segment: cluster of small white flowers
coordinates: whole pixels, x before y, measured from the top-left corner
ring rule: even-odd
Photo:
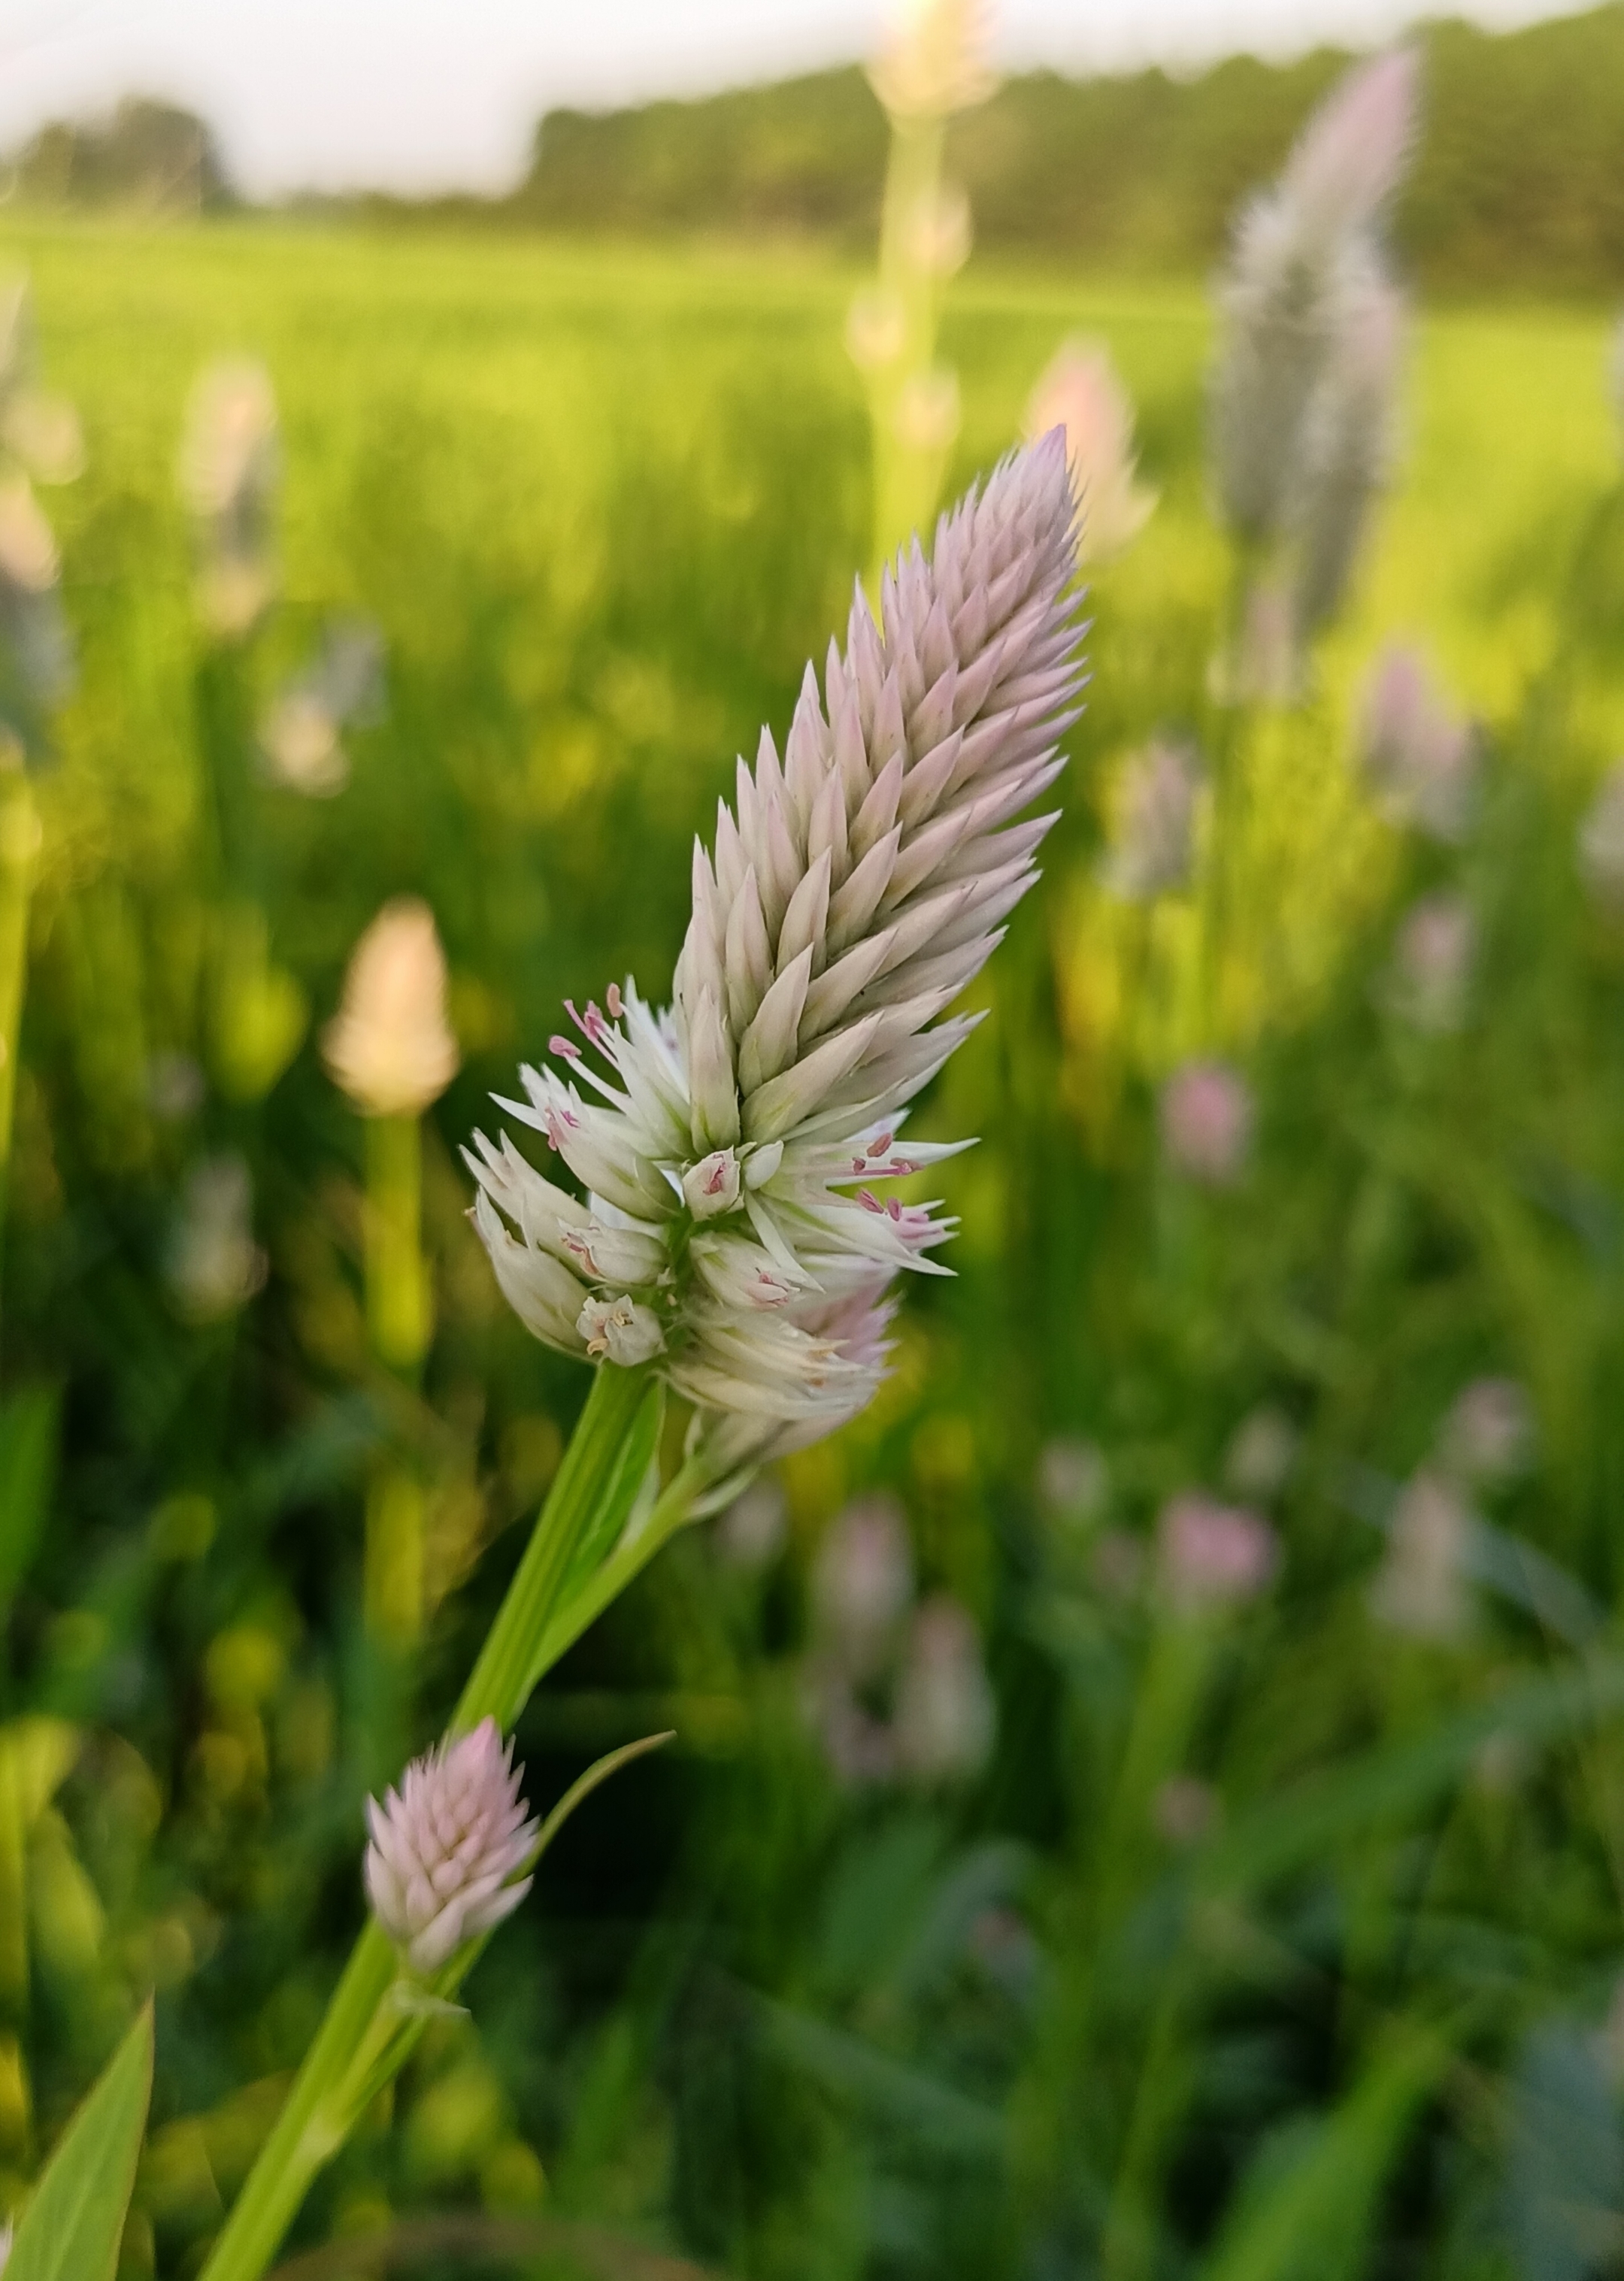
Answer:
[[[408,1766],[399,1785],[383,1802],[367,1801],[370,1840],[365,1858],[365,1881],[373,1912],[415,1974],[430,1975],[468,1942],[499,1924],[522,1902],[533,1880],[519,1876],[539,1836],[520,1793],[523,1769],[513,1767],[511,1740],[505,1749],[495,1721],[488,1718],[470,1734],[444,1743]]]
[[[887,1287],[900,1270],[932,1270],[930,1254],[951,1232],[932,1207],[882,1199],[881,1187],[956,1151],[897,1142],[904,1109],[974,1026],[974,1018],[937,1019],[983,966],[1035,875],[1034,857],[1054,816],[1016,823],[1063,767],[1056,739],[1072,718],[1081,676],[1072,582],[1076,543],[1063,434],[1057,431],[1008,460],[939,523],[932,561],[915,544],[884,576],[880,625],[858,589],[844,658],[831,642],[822,689],[809,667],[783,756],[763,731],[754,774],[739,762],[736,810],[720,805],[714,855],[695,844],[692,913],[669,1013],[650,1009],[630,982],[574,1017],[581,1038],[553,1037],[555,1067],[522,1071],[527,1100],[500,1104],[542,1133],[588,1193],[584,1201],[537,1175],[508,1139],[476,1138],[476,1221],[505,1294],[530,1330],[554,1347],[630,1366],[661,1355],[669,1381],[708,1416],[708,1449],[718,1473],[820,1437],[866,1404],[884,1367]]]
[[[1278,183],[1244,209],[1219,290],[1222,344],[1214,378],[1212,430],[1217,483],[1226,518],[1249,545],[1288,549],[1295,631],[1303,637],[1334,613],[1347,581],[1369,496],[1385,474],[1404,303],[1388,274],[1378,228],[1403,170],[1414,135],[1416,60],[1409,49],[1390,50],[1350,73],[1311,120]]]

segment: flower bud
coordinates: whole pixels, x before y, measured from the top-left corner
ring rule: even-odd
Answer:
[[[739,1159],[731,1148],[715,1150],[692,1165],[684,1174],[683,1189],[689,1209],[696,1220],[707,1220],[734,1210],[739,1200],[741,1179]]]
[[[589,1298],[582,1307],[576,1326],[585,1342],[587,1357],[595,1360],[607,1359],[623,1367],[634,1367],[652,1359],[665,1345],[661,1321],[652,1310],[633,1301],[627,1294],[615,1298]]]
[[[365,1881],[374,1914],[415,1974],[431,1976],[468,1942],[493,1929],[515,1909],[530,1889],[530,1877],[517,1878],[539,1834],[519,1793],[523,1770],[512,1766],[512,1743],[504,1749],[495,1720],[488,1717],[473,1733],[442,1744],[407,1767],[398,1790],[367,1803],[371,1840],[366,1853]]]

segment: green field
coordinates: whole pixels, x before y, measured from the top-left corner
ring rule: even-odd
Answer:
[[[692,1530],[549,1679],[518,1731],[533,1797],[550,1798],[586,1758],[669,1723],[678,1740],[587,1807],[396,2091],[369,2112],[305,2214],[299,2246],[445,2209],[607,2229],[606,2253],[563,2232],[490,2269],[1110,2278],[1447,2276],[1448,2281],[1584,2281],[1624,2228],[1617,1974],[1624,1960],[1624,934],[1587,898],[1573,857],[1577,819],[1624,738],[1620,420],[1605,375],[1612,313],[1531,306],[1417,313],[1404,382],[1403,444],[1350,605],[1318,653],[1317,678],[1290,711],[1225,711],[1208,684],[1230,572],[1209,509],[1203,425],[1210,318],[1199,281],[1094,283],[974,263],[952,290],[943,326],[964,418],[949,494],[1018,436],[1027,395],[1066,335],[1106,340],[1138,406],[1141,474],[1162,504],[1133,550],[1097,578],[1088,711],[1071,737],[1064,820],[978,1001],[994,1013],[920,1111],[984,1144],[940,1176],[963,1220],[957,1280],[908,1294],[895,1377],[852,1428],[779,1469],[789,1533],[764,1566]],[[211,224],[190,232],[8,222],[0,251],[33,280],[46,374],[80,407],[88,463],[48,497],[79,677],[58,722],[43,819],[4,1268],[4,1393],[43,1404],[59,1450],[53,1487],[0,1514],[0,1776],[51,1719],[66,1757],[27,1813],[0,1813],[0,2213],[150,1986],[159,1993],[157,2101],[126,2280],[195,2274],[361,1919],[360,1801],[439,1729],[579,1406],[585,1375],[526,1338],[492,1289],[456,1146],[545,1048],[561,1001],[630,970],[665,996],[689,909],[688,853],[762,723],[781,734],[870,543],[869,425],[841,342],[856,271],[793,246],[684,251]],[[369,1359],[360,1289],[361,1127],[321,1071],[319,1036],[364,925],[390,894],[431,903],[451,965],[463,1069],[426,1127],[425,1228],[437,1296],[421,1385],[395,1385]],[[816,1561],[850,1498],[899,1501],[922,1592],[947,1592],[984,1642],[998,1738],[985,1767],[956,1782],[837,1781],[806,1715]],[[193,605],[193,552],[174,470],[188,389],[206,360],[262,359],[281,410],[281,601],[240,652],[211,648]],[[1192,985],[1196,898],[1110,909],[1098,881],[1110,792],[1122,757],[1159,727],[1234,754],[1232,939],[1218,988]],[[1372,806],[1353,761],[1360,690],[1392,638],[1428,652],[1451,704],[1481,722],[1483,787],[1462,845],[1396,830]],[[1403,1487],[1450,1464],[1442,1420],[1469,1381],[1514,1380],[1532,1405],[1528,1449],[1469,1483],[1449,1621],[1385,1625],[1374,1577]],[[331,800],[268,785],[252,766],[253,723],[333,614],[380,629],[388,677],[382,716],[346,737],[352,772]],[[1199,1622],[1144,1581],[1157,1511],[1180,1488],[1257,1502],[1279,1534],[1272,1592]],[[360,1613],[367,1473],[406,1450],[429,1484],[429,1623],[406,1677],[383,1668]],[[240,1312],[187,1321],[163,1268],[180,1195],[200,1156],[247,1163],[264,1288]],[[303,1040],[272,1085],[233,1084],[208,785],[229,762],[235,893],[267,930],[257,953]],[[1257,1104],[1244,1179],[1209,1192],[1170,1171],[1156,1137],[1156,1088],[1191,1054],[1241,1065]],[[1458,896],[1478,944],[1464,1013],[1406,1026],[1391,982],[1396,932],[1418,895]],[[154,1057],[196,1056],[210,1079],[178,1115],[155,1100]],[[1294,1454],[1249,1488],[1237,1433],[1264,1413]]]

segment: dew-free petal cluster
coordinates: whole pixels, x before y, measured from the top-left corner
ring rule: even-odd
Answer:
[[[692,850],[692,910],[668,1011],[653,1009],[629,982],[577,1012],[504,1109],[546,1138],[563,1179],[544,1179],[511,1142],[477,1135],[468,1161],[480,1185],[474,1214],[505,1294],[532,1332],[565,1350],[625,1363],[661,1355],[668,1380],[704,1413],[719,1467],[814,1440],[864,1406],[884,1366],[888,1287],[901,1271],[941,1272],[931,1256],[952,1231],[931,1203],[903,1203],[888,1187],[955,1151],[901,1139],[906,1109],[975,1025],[947,1011],[1001,939],[1008,916],[1036,878],[1035,855],[1055,815],[1029,815],[1064,765],[1058,744],[1080,692],[1073,507],[1061,430],[1008,458],[939,523],[930,560],[916,542],[884,576],[878,620],[858,589],[843,653],[831,642],[821,677],[809,667],[783,751],[763,730],[754,769],[738,762],[733,805],[719,804],[714,846]]]
[[[365,1881],[373,1912],[415,1974],[430,1976],[466,1944],[499,1924],[521,1903],[533,1881],[519,1875],[535,1846],[539,1826],[529,1818],[520,1790],[523,1770],[512,1765],[512,1743],[504,1747],[496,1722],[489,1717],[470,1734],[442,1744],[407,1767],[398,1789],[367,1804],[370,1839],[365,1860]]]

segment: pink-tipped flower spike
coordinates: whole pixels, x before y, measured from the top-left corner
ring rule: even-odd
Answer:
[[[1160,495],[1136,482],[1133,403],[1103,344],[1076,336],[1063,343],[1037,383],[1026,409],[1026,435],[1040,437],[1057,425],[1065,430],[1069,465],[1079,514],[1079,560],[1085,563],[1106,561],[1130,545],[1154,511]]]
[[[1281,179],[1281,189],[1300,206],[1305,228],[1316,228],[1327,237],[1372,225],[1395,193],[1409,162],[1416,136],[1419,66],[1415,50],[1400,45],[1348,72],[1314,113],[1295,147]]]
[[[1228,1506],[1200,1492],[1188,1492],[1173,1498],[1162,1512],[1157,1530],[1160,1581],[1172,1605],[1187,1613],[1243,1603],[1257,1597],[1272,1581],[1280,1561],[1280,1543],[1267,1522],[1246,1508]]]
[[[497,1926],[519,1906],[533,1881],[519,1875],[536,1844],[539,1825],[528,1818],[520,1790],[523,1770],[512,1765],[512,1742],[504,1748],[495,1720],[488,1718],[470,1734],[444,1743],[408,1766],[398,1790],[391,1790],[383,1804],[367,1800],[370,1840],[365,1860],[365,1881],[373,1912],[415,1976],[431,1976],[465,1945]]]
[[[1251,1093],[1237,1072],[1220,1062],[1189,1062],[1175,1071],[1164,1086],[1160,1104],[1162,1138],[1166,1156],[1173,1168],[1200,1184],[1218,1188],[1233,1184],[1242,1171],[1250,1146],[1254,1113]]]
[[[476,1221],[505,1294],[535,1334],[567,1351],[615,1355],[599,1303],[630,1304],[639,1352],[658,1351],[668,1380],[701,1411],[701,1437],[715,1476],[818,1438],[865,1406],[884,1369],[891,1285],[901,1272],[942,1272],[932,1256],[952,1231],[930,1203],[902,1203],[893,1185],[956,1151],[901,1138],[907,1107],[975,1025],[945,1015],[1001,939],[1006,919],[1036,878],[1035,854],[1055,816],[1028,814],[1063,767],[1058,743],[1080,691],[1072,506],[1062,434],[1012,454],[939,522],[929,561],[916,541],[884,575],[878,622],[858,589],[843,655],[831,643],[821,679],[809,668],[783,754],[764,731],[754,771],[739,762],[734,807],[719,806],[714,850],[694,847],[692,916],[669,1012],[654,1012],[628,980],[553,1040],[553,1065],[522,1071],[526,1099],[500,1104],[545,1137],[563,1181],[544,1179],[507,1140],[476,1140]]]
[[[1193,862],[1195,811],[1201,780],[1197,755],[1188,743],[1158,736],[1125,762],[1118,785],[1112,843],[1104,864],[1105,883],[1117,894],[1129,901],[1148,901],[1187,884]]]
[[[1384,653],[1365,692],[1359,757],[1365,776],[1382,809],[1396,822],[1406,823],[1438,839],[1453,843],[1465,836],[1476,799],[1479,754],[1471,724],[1450,710],[1435,689],[1422,657],[1412,649],[1393,645]]]
[[[199,375],[189,405],[180,468],[182,489],[195,520],[200,560],[199,600],[204,617],[216,631],[232,638],[248,633],[270,599],[274,583],[272,526],[280,474],[278,418],[274,390],[265,367],[250,359],[222,359]]]

